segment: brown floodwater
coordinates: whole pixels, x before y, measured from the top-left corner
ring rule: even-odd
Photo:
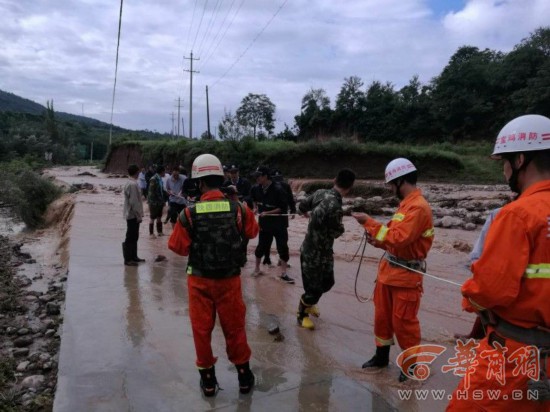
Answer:
[[[201,410],[276,411],[437,411],[444,410],[447,399],[459,381],[458,377],[440,371],[453,353],[453,333],[468,333],[474,316],[462,312],[459,286],[426,278],[420,313],[423,343],[441,344],[448,350],[432,364],[430,378],[423,382],[398,383],[399,368],[394,364],[400,348],[392,346],[390,367],[371,374],[361,369],[361,364],[371,357],[375,349],[373,334],[373,303],[360,303],[353,292],[359,258],[350,261],[359,246],[362,230],[352,217],[345,217],[346,232],[335,244],[335,287],[320,300],[321,318],[315,319],[316,331],[301,329],[296,325],[296,310],[303,291],[299,268],[299,249],[307,227],[307,220],[301,217],[291,220],[289,231],[292,269],[288,273],[297,279],[295,286],[278,281],[279,268],[269,268],[263,276],[252,279],[254,239],[249,243],[249,261],[242,274],[243,293],[247,308],[247,334],[253,354],[251,364],[258,381],[252,395],[239,395],[236,372],[226,358],[224,338],[218,325],[214,331],[212,341],[214,352],[219,358],[216,369],[221,390],[215,398],[207,399],[201,396],[189,318],[185,269],[186,260],[167,250],[167,237],[149,238],[146,217],[140,231],[139,255],[147,261],[138,267],[124,267],[121,248],[126,226],[122,214],[123,195],[119,192],[125,178],[110,178],[93,168],[75,168],[52,169],[48,173],[67,183],[92,183],[95,190],[78,192],[69,237],[69,270],[57,389],[54,411],[197,411]],[[435,243],[428,259],[428,273],[459,283],[468,278],[467,255],[452,246],[457,239],[472,245],[477,235],[476,231],[437,229]],[[381,251],[367,246],[357,284],[360,296],[371,297]],[[446,390],[444,400],[406,398],[402,391],[411,389]],[[267,331],[277,324],[282,336],[275,337]],[[168,257],[163,262],[153,262],[158,254]],[[85,171],[96,176],[77,176]],[[165,225],[165,232],[169,234],[171,226]]]

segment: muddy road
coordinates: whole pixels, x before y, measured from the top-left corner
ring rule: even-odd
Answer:
[[[299,250],[308,222],[300,216],[290,221],[289,244],[291,253],[289,274],[297,280],[295,286],[278,281],[279,268],[265,268],[265,275],[252,279],[254,239],[249,243],[249,261],[242,274],[243,291],[247,308],[247,331],[252,353],[251,366],[259,381],[252,395],[239,396],[237,377],[225,354],[224,339],[218,326],[213,333],[213,349],[219,359],[216,367],[221,390],[215,399],[206,400],[200,394],[188,310],[184,260],[167,249],[167,236],[150,239],[146,225],[140,226],[139,255],[147,260],[138,267],[124,267],[120,250],[125,231],[122,209],[123,197],[120,190],[126,178],[108,176],[93,168],[74,167],[50,170],[46,173],[68,184],[77,184],[81,190],[77,192],[68,248],[69,272],[54,411],[148,411],[221,410],[336,411],[347,410],[378,411],[442,411],[460,378],[450,373],[442,373],[441,368],[454,354],[454,332],[467,333],[475,318],[461,311],[460,287],[442,281],[425,279],[420,315],[423,342],[443,345],[448,349],[431,365],[431,375],[427,381],[398,383],[399,370],[394,361],[400,348],[392,346],[390,367],[374,373],[366,373],[360,365],[371,357],[375,349],[373,330],[374,307],[371,301],[360,303],[356,298],[354,289],[359,258],[351,260],[359,245],[363,229],[350,217],[345,217],[346,233],[335,242],[336,285],[318,304],[322,316],[315,320],[315,332],[299,328],[295,318],[299,297],[303,292],[299,269]],[[474,243],[480,228],[479,224],[468,230],[460,228],[437,228],[433,248],[427,260],[429,273],[460,284],[467,278],[468,248]],[[367,245],[357,283],[358,293],[365,298],[372,295],[380,251]],[[426,189],[434,193],[453,194],[457,203],[462,197],[474,202],[475,194],[487,196],[482,187],[446,186],[426,185]],[[415,389],[438,390],[442,400],[430,395],[422,400],[415,397]],[[267,332],[276,323],[282,335],[273,337]],[[166,261],[154,262],[157,255],[167,256]],[[165,234],[171,233],[170,225],[165,225]]]

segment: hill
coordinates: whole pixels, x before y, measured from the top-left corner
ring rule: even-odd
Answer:
[[[12,93],[0,90],[0,112],[23,113],[37,115],[42,115],[46,111],[46,107],[28,99],[16,95]],[[56,111],[56,116],[59,120],[76,122],[90,126],[101,128],[109,128],[110,124],[95,119],[84,116],[76,115],[68,113]],[[120,131],[127,130],[117,126],[112,126]]]

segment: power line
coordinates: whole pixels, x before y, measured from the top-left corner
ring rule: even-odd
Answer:
[[[201,17],[199,24],[199,26],[197,30],[193,44],[191,48],[191,50],[193,50],[195,46],[196,41],[198,37],[200,30],[207,6],[208,2],[208,0],[205,0],[203,11]]]
[[[213,25],[213,21],[214,21],[219,11],[221,4],[220,0],[217,0],[215,5],[214,10],[212,13],[206,29],[199,45],[197,50],[197,54],[201,55],[203,45],[206,38],[210,33],[212,29]]]
[[[123,4],[123,0],[121,0],[120,4],[119,21],[118,29],[117,44],[116,54],[114,82],[112,98],[112,103],[110,123],[109,138],[109,146],[111,146],[112,138],[113,115],[114,111],[115,96],[117,77],[118,68],[119,48],[120,42],[121,26],[122,16]]]
[[[275,12],[264,26],[247,47],[229,68],[224,72],[222,76],[215,81],[212,85],[213,87],[220,82],[229,72],[240,60],[246,53],[254,44],[263,33],[278,14],[286,4],[288,0],[284,0],[284,1],[281,5]]]
[[[241,1],[237,9],[228,25],[226,27],[222,35],[216,44],[215,43],[231,11],[236,0],[233,0],[224,18],[214,39],[209,47],[206,52],[206,56],[203,61],[199,68],[202,69],[206,63],[217,49],[227,33],[229,28],[231,27],[243,4],[245,0],[241,0]]]
[[[188,50],[187,49],[189,45],[190,36],[194,20],[196,8],[198,1],[199,0],[195,0],[195,2],[192,15],[191,23],[189,26],[189,28],[186,43],[185,43],[186,45],[184,50]]]

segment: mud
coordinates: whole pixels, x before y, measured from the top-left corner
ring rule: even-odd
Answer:
[[[55,411],[90,410],[181,410],[184,403],[189,410],[219,409],[296,411],[305,410],[439,411],[444,409],[447,399],[404,400],[399,391],[405,389],[445,390],[449,396],[460,379],[441,372],[441,367],[453,354],[453,333],[468,333],[474,316],[462,312],[459,287],[433,279],[425,279],[420,315],[423,343],[438,343],[448,350],[432,364],[430,378],[423,382],[397,383],[399,370],[394,361],[399,352],[399,347],[392,347],[390,368],[369,374],[359,366],[374,353],[372,300],[360,304],[355,293],[358,257],[352,260],[362,236],[362,230],[352,217],[344,217],[346,233],[335,242],[336,285],[319,302],[321,317],[314,320],[317,329],[313,332],[297,327],[295,313],[302,290],[299,268],[299,249],[307,227],[307,220],[301,217],[291,220],[289,229],[290,275],[296,278],[296,285],[287,285],[278,280],[279,268],[265,268],[265,275],[252,279],[253,262],[249,262],[242,272],[243,292],[247,306],[247,331],[253,354],[251,364],[259,382],[252,396],[238,397],[235,374],[225,355],[224,339],[218,327],[213,333],[213,349],[219,357],[217,372],[222,390],[214,400],[200,397],[191,333],[187,313],[187,295],[184,270],[186,261],[166,248],[167,237],[148,238],[146,224],[142,226],[138,253],[148,261],[137,268],[123,267],[119,249],[126,225],[122,218],[122,178],[101,173],[97,169],[81,167],[50,170],[48,174],[71,187],[88,187],[75,193],[72,227],[63,225],[49,247],[60,265],[69,264],[69,276],[55,405]],[[504,187],[423,184],[422,188],[440,212],[438,218],[449,216],[468,220],[467,213],[480,213],[470,230],[463,230],[461,225],[437,228],[434,245],[428,259],[428,273],[461,284],[468,276],[468,252],[475,240],[487,209],[506,202],[510,195]],[[381,251],[367,246],[357,282],[360,297],[371,298]],[[51,219],[66,223],[70,214],[67,208],[51,211]],[[258,240],[249,243],[249,260],[253,260],[253,250]],[[292,185],[298,193],[304,182],[295,180]],[[44,268],[54,262],[45,257],[41,263]],[[347,206],[353,207],[357,199],[346,199]],[[166,256],[167,260],[155,261],[158,255]],[[42,232],[41,239],[55,235]]]
[[[57,379],[57,370],[60,338],[59,329],[63,321],[62,309],[64,304],[68,257],[67,249],[74,199],[72,195],[64,195],[50,206],[45,217],[45,228],[34,232],[25,231],[15,222],[6,219],[7,225],[11,229],[10,238],[5,240],[4,247],[11,247],[11,256],[7,256],[7,261],[2,261],[3,291],[9,290],[10,296],[1,296],[2,306],[0,313],[0,352],[3,368],[11,367],[11,371],[2,377],[0,387],[0,409],[8,411],[51,410]],[[13,282],[10,288],[8,278]]]

